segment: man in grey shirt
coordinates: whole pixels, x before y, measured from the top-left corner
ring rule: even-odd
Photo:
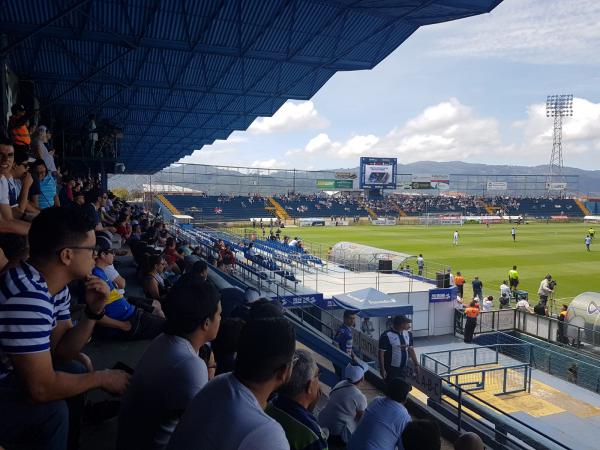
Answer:
[[[338,446],[347,443],[355,429],[359,421],[367,407],[367,398],[361,391],[359,387],[363,380],[368,367],[364,362],[357,361],[348,364],[344,372],[345,379],[334,386],[330,393],[328,402],[324,409],[320,412],[318,419],[320,425],[329,430],[329,442],[331,446]]]
[[[173,434],[168,449],[173,450],[264,450],[289,450],[289,445],[282,427],[273,419],[264,412],[269,396],[290,378],[294,362],[295,340],[294,330],[285,318],[251,319],[241,331],[237,356],[234,371],[217,377],[206,385],[202,390],[191,402]]]
[[[164,333],[155,338],[145,352],[137,366],[130,386],[124,398],[120,414],[117,447],[123,449],[141,448],[146,449],[165,449],[178,421],[190,402],[208,381],[208,372],[206,364],[198,355],[199,350],[203,345],[216,337],[219,328],[221,312],[220,296],[214,284],[198,280],[193,283],[172,287],[167,300],[167,319]]]

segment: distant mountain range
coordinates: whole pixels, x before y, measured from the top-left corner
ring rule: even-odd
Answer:
[[[250,192],[260,192],[266,194],[273,192],[287,192],[295,187],[297,191],[315,190],[315,180],[321,178],[333,178],[336,172],[349,172],[358,173],[358,167],[310,172],[283,170],[264,170],[252,169],[242,172],[216,167],[197,165],[180,165],[166,169],[151,176],[145,175],[113,175],[109,180],[109,188],[121,187],[130,190],[141,190],[143,184],[151,184],[173,185],[213,193],[222,193],[237,192],[243,194]],[[480,176],[503,175],[546,175],[547,166],[533,166],[491,165],[470,163],[458,161],[446,162],[423,161],[409,164],[398,164],[398,174],[464,174]],[[579,177],[579,193],[600,197],[600,170],[587,170],[565,167],[563,171],[564,175],[575,175]]]

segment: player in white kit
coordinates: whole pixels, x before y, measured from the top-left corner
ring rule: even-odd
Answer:
[[[459,234],[457,230],[455,230],[453,236],[453,245],[458,245],[459,238]]]

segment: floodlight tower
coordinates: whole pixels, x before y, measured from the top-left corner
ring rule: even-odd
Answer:
[[[557,180],[562,183],[563,179],[562,133],[562,127],[563,117],[571,117],[573,114],[573,94],[563,94],[561,95],[551,95],[547,96],[546,109],[546,116],[554,118],[553,145],[546,180],[546,189],[549,193],[554,187],[553,182]]]

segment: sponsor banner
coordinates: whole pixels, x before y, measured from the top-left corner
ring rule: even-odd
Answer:
[[[316,179],[316,187],[320,189],[327,190],[352,189],[353,189],[353,181],[351,180],[322,179]]]
[[[360,189],[365,188],[396,189],[397,158],[385,158],[361,157],[360,164]]]
[[[396,219],[388,218],[379,218],[377,219],[371,220],[371,223],[374,225],[396,225]]]
[[[357,174],[352,172],[336,172],[335,174],[335,178],[338,179],[346,179],[353,180],[357,178]]]
[[[429,289],[429,303],[437,303],[450,302],[456,299],[456,287],[452,287],[448,288]]]
[[[487,184],[487,190],[502,191],[507,190],[507,182],[488,181]]]
[[[317,305],[322,307],[324,301],[322,293],[317,293],[313,294],[306,294],[296,295],[282,296],[278,297],[284,307],[297,307],[310,306]]]
[[[450,186],[449,179],[449,175],[442,175],[416,174],[411,177],[411,181],[402,183],[401,189],[408,190],[449,190]]]
[[[549,182],[545,184],[547,190],[559,190],[557,191],[565,190],[567,186],[567,183],[551,182]]]

